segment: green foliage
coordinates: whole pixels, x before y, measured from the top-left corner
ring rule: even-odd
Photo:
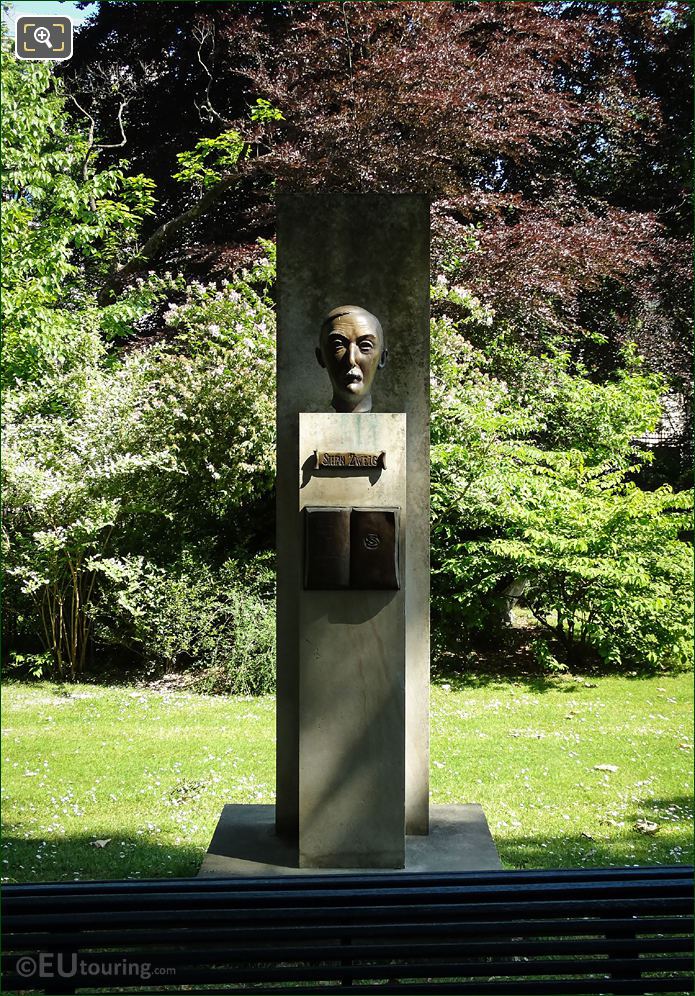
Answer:
[[[123,651],[124,647],[136,652],[146,667],[159,666],[169,669],[190,669],[200,690],[217,693],[258,694],[273,691],[275,679],[275,618],[273,601],[261,596],[248,579],[264,573],[263,562],[248,565],[243,573],[235,561],[227,561],[218,571],[185,552],[178,562],[163,568],[147,562],[142,556],[103,559],[98,566],[103,582],[100,601],[95,610],[102,642]]]
[[[267,123],[273,121],[283,121],[286,119],[279,109],[273,106],[270,101],[259,97],[249,111],[249,117],[251,121],[263,123]]]
[[[6,608],[16,630],[43,623],[44,645],[51,651],[58,674],[80,674],[90,642],[152,665],[193,668],[210,687],[250,691],[271,687],[273,625],[271,576],[260,589],[255,567],[242,576],[240,566],[271,542],[271,531],[254,533],[272,492],[274,472],[274,313],[269,293],[275,266],[269,256],[230,283],[142,282],[143,305],[168,291],[178,298],[164,312],[172,336],[163,344],[87,370],[77,383],[66,372],[8,392],[5,403],[5,548],[10,582]],[[547,636],[535,644],[536,659],[549,671],[595,656],[612,665],[657,667],[683,663],[688,639],[690,557],[680,537],[690,496],[640,490],[631,477],[641,458],[634,442],[658,418],[663,381],[641,371],[633,356],[611,381],[596,384],[563,350],[533,358],[496,328],[492,313],[470,293],[441,280],[432,296],[448,313],[433,322],[432,388],[433,588],[437,641],[449,647],[477,632],[498,630],[514,583]],[[45,409],[44,397],[62,393],[70,403],[58,411]]]
[[[433,240],[433,245],[437,258],[437,267],[441,272],[444,279],[439,281],[433,289],[434,294],[444,297],[448,296],[449,288],[446,282],[447,278],[454,278],[461,270],[471,253],[478,253],[482,252],[480,239],[482,224],[461,226],[455,239],[435,236]]]
[[[677,538],[692,504],[691,495],[674,495],[668,487],[649,493],[603,467],[587,471],[578,452],[562,453],[536,452],[532,449],[516,457],[523,463],[516,480],[529,488],[522,502],[511,496],[506,510],[513,525],[504,538],[489,541],[487,555],[528,582],[523,598],[543,627],[552,632],[561,656],[568,662],[582,661],[591,651],[611,666],[649,667],[682,665],[687,662],[691,645],[692,559],[688,546]]]
[[[185,290],[185,279],[180,275],[173,277],[168,271],[162,278],[151,271],[146,278],[138,277],[131,286],[112,303],[101,307],[98,312],[99,331],[103,340],[110,342],[114,340],[131,338],[137,330],[140,322],[150,316],[154,308],[171,294]]]
[[[4,93],[3,232],[4,377],[3,544],[6,568],[5,630],[17,669],[46,674],[48,655],[57,678],[77,678],[86,668],[92,648],[107,648],[113,657],[137,656],[145,666],[190,667],[211,690],[260,691],[271,688],[273,649],[272,571],[256,554],[272,546],[275,392],[274,246],[265,242],[265,257],[233,280],[207,284],[168,274],[140,277],[108,307],[96,298],[104,277],[135,251],[140,222],[153,209],[152,184],[146,177],[128,177],[123,162],[100,171],[92,141],[70,122],[64,92],[48,65],[16,61],[3,35],[2,68]],[[448,648],[479,632],[498,633],[511,600],[521,592],[543,633],[533,650],[543,669],[557,671],[592,657],[622,668],[676,666],[685,660],[689,643],[692,566],[684,535],[691,495],[640,489],[634,474],[646,457],[633,442],[658,421],[665,381],[642,370],[633,352],[625,349],[616,372],[598,380],[570,348],[568,334],[532,353],[512,319],[502,320],[479,295],[441,275],[432,290],[432,541],[433,589],[437,641]],[[227,131],[179,155],[178,180],[209,190],[249,152],[239,132]],[[479,229],[469,224],[442,258],[447,275],[462,274],[469,256],[482,252]],[[138,332],[144,321],[160,323],[155,346],[119,354],[118,344]],[[259,98],[249,112],[252,123],[268,124],[284,118],[268,101]],[[600,337],[585,330],[584,356]]]
[[[80,452],[80,446],[90,441],[73,433],[70,422],[38,414],[21,417],[22,396],[7,397],[4,412],[2,470],[4,521],[3,526],[3,551],[6,572],[12,580],[6,591],[5,611],[15,618],[9,629],[16,630],[19,623],[39,625],[45,646],[52,654],[57,677],[75,677],[83,673],[91,627],[89,612],[94,586],[93,564],[108,547],[118,508],[118,500],[98,490],[89,474],[89,453]]]
[[[224,132],[212,138],[203,138],[198,141],[193,150],[180,153],[176,157],[180,167],[179,171],[173,175],[173,179],[186,184],[195,184],[204,189],[208,189],[218,183],[224,173],[235,167],[239,160],[248,154],[248,147],[239,132],[233,130]]]
[[[64,373],[27,387],[16,387],[6,393],[3,470],[6,566],[12,581],[5,608],[12,619],[11,630],[29,630],[41,620],[45,647],[51,651],[59,677],[81,674],[91,642],[130,650],[135,644],[147,647],[151,661],[181,659],[188,644],[190,660],[207,659],[226,687],[266,687],[268,679],[258,660],[267,666],[271,614],[268,591],[242,604],[239,586],[219,585],[219,605],[212,599],[213,623],[232,633],[214,654],[202,636],[181,637],[178,650],[171,616],[159,611],[166,597],[181,608],[188,576],[177,564],[182,547],[197,547],[201,572],[207,559],[208,569],[188,616],[204,618],[203,601],[215,590],[213,561],[249,548],[242,530],[255,503],[267,500],[274,478],[274,316],[262,289],[271,263],[264,262],[226,286],[193,284],[184,289],[182,304],[171,304],[165,316],[174,336],[165,346],[128,354],[120,361],[87,369],[77,385]],[[133,640],[115,617],[129,611],[129,585],[140,562],[148,593],[131,609],[134,620],[142,610],[145,619]],[[234,627],[241,616],[260,626],[258,639],[248,626],[248,647]],[[47,410],[41,398],[63,393],[70,401],[61,410]],[[109,621],[105,591],[113,593],[114,620]],[[162,286],[145,284],[142,293],[161,293]],[[230,616],[224,614],[229,599],[236,599]],[[117,565],[125,565],[119,589]]]
[[[11,384],[19,380],[35,380],[50,370],[79,371],[99,360],[102,350],[94,293],[101,275],[132,249],[142,218],[153,211],[152,182],[143,176],[126,176],[125,164],[101,170],[96,169],[95,152],[86,136],[71,124],[61,83],[46,64],[16,60],[3,27],[2,50],[3,132],[2,192],[3,196],[2,254],[2,290],[4,321],[3,384]]]
[[[5,664],[6,673],[8,677],[29,678],[33,680],[39,680],[46,677],[54,671],[52,656],[48,653],[23,654],[13,650],[10,654]]]
[[[545,665],[575,663],[595,656],[612,665],[647,667],[679,665],[686,662],[690,635],[692,568],[689,547],[678,537],[687,526],[691,497],[666,488],[646,493],[630,478],[643,458],[633,441],[657,422],[663,380],[640,371],[633,356],[626,357],[626,368],[607,383],[595,383],[564,351],[535,358],[502,336],[489,335],[484,350],[470,344],[487,320],[478,303],[457,288],[443,294],[440,282],[438,296],[460,309],[460,318],[443,317],[433,323],[432,446],[433,561],[435,606],[440,642],[462,641],[472,632],[497,629],[509,604],[509,585],[522,584],[525,601],[554,643],[536,654]]]
[[[265,501],[272,487],[274,462],[274,318],[267,288],[274,273],[272,255],[231,284],[205,286],[167,275],[140,277],[113,303],[100,307],[96,296],[105,275],[133,252],[140,221],[152,209],[152,183],[143,176],[126,177],[123,164],[99,171],[92,141],[70,122],[63,88],[48,65],[16,61],[3,34],[3,302],[5,313],[4,370],[3,541],[6,568],[5,629],[17,670],[74,679],[84,672],[94,647],[110,648],[117,657],[141,651],[149,664],[207,663],[207,679],[228,690],[264,690],[272,679],[272,590],[243,595],[240,583],[232,578],[229,555],[248,548],[244,527],[255,501]],[[185,179],[208,185],[242,155],[244,144],[235,132],[199,142],[194,153],[180,157]],[[121,357],[107,352],[109,343],[131,337],[166,297],[172,300],[164,318],[171,331],[165,345]],[[196,556],[183,561],[181,550],[191,547]],[[273,111],[258,105],[263,121]]]
[[[199,139],[192,150],[176,153],[180,169],[173,175],[173,179],[183,184],[192,185],[200,191],[207,190],[215,186],[241,161],[250,155],[251,147],[238,130],[228,130],[213,137]],[[249,111],[249,121],[265,125],[285,119],[281,112],[267,100],[258,98]]]

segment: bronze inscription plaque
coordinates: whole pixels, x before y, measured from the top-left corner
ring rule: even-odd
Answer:
[[[327,452],[315,450],[315,469],[346,468],[360,469],[369,468],[386,468],[386,452],[382,450],[379,454],[369,453],[341,452]]]

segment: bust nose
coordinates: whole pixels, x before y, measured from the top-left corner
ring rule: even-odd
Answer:
[[[359,353],[357,343],[353,342],[348,343],[347,356],[348,364],[350,368],[357,365],[357,360]]]

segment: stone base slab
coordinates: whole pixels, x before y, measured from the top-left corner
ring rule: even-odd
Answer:
[[[275,808],[271,805],[228,804],[224,807],[207,853],[198,873],[198,877],[220,877],[318,874],[355,874],[383,873],[389,869],[341,868],[299,868],[297,847],[275,835]],[[483,871],[501,869],[501,863],[481,806],[477,804],[430,807],[430,833],[426,836],[406,836],[405,853],[405,868],[392,870],[411,872]]]

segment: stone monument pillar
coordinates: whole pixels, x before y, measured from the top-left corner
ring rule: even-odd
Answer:
[[[424,195],[279,194],[278,199],[277,537],[277,805],[225,804],[199,875],[307,874],[313,869],[443,871],[501,867],[481,807],[469,804],[429,807],[429,205]]]
[[[300,864],[330,867],[403,866],[403,834],[428,834],[429,592],[429,207],[427,198],[417,195],[282,194],[278,198],[278,451],[277,507],[278,589],[277,786],[276,826],[279,834],[299,842]],[[344,509],[397,508],[400,541],[398,589],[306,589],[306,506],[331,506]],[[346,303],[379,320],[389,358],[378,371],[369,410],[349,408],[349,384],[341,389],[312,361],[324,320],[333,308],[339,313]],[[385,469],[311,468],[314,450],[387,455]],[[350,534],[360,513],[348,511],[331,528]],[[357,721],[359,698],[368,686],[373,697]]]
[[[405,859],[405,592],[399,580],[407,549],[406,493],[406,417],[401,414],[300,414],[299,419],[299,531],[303,536],[304,575],[299,600],[299,774],[298,858],[300,867],[319,868],[404,867]]]

